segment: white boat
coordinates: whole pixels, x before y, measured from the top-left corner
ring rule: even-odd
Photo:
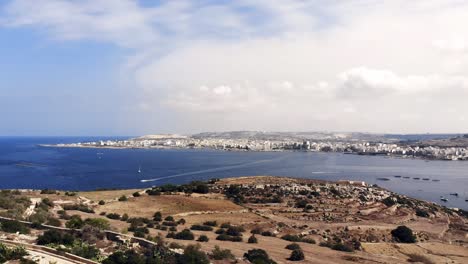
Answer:
[[[139,166],[138,173],[141,173],[141,166]]]

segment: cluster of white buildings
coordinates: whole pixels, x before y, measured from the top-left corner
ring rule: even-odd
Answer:
[[[197,138],[187,137],[175,138],[170,138],[141,139],[117,140],[112,140],[56,145],[62,147],[99,147],[122,148],[204,148],[225,150],[274,151],[295,150],[325,152],[335,152],[352,153],[364,155],[389,155],[405,157],[417,157],[430,159],[451,160],[468,160],[468,148],[458,147],[445,148],[432,146],[424,147],[405,145],[379,143],[359,142],[327,141],[314,142],[310,141],[278,140],[232,139],[210,138]]]

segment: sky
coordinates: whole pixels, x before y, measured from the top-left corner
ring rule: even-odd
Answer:
[[[0,0],[0,135],[42,136],[91,135],[137,135],[161,133],[193,133],[207,131],[253,130],[268,131],[322,131],[394,133],[468,133],[468,12],[468,1],[454,0],[235,0],[168,0]]]

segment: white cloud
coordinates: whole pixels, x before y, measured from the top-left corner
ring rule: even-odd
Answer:
[[[36,6],[25,0],[14,0],[6,7],[4,24],[11,26],[32,26],[43,30],[57,39],[88,39],[107,42],[130,49],[134,52],[125,69],[136,81],[135,89],[144,93],[140,107],[151,114],[151,105],[160,112],[160,105],[168,112],[182,113],[181,118],[185,130],[249,129],[274,130],[361,130],[403,132],[439,132],[468,130],[468,124],[460,124],[460,118],[468,115],[463,100],[468,94],[468,61],[467,46],[468,3],[454,0],[408,1],[303,1],[295,0],[273,1],[250,1],[244,0],[219,4],[188,1],[165,1],[152,7],[143,7],[135,1],[123,0],[68,1],[50,0],[38,0]],[[203,112],[203,120],[198,119]]]

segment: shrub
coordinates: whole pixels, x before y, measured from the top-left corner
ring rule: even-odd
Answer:
[[[178,229],[174,226],[173,226],[169,228],[169,231],[176,232],[177,230]]]
[[[128,214],[126,213],[124,213],[120,219],[122,221],[127,221],[129,218]]]
[[[314,239],[310,238],[301,238],[301,242],[312,244],[316,244],[316,241]]]
[[[301,249],[300,245],[296,243],[290,243],[292,244],[288,244],[285,248],[291,250]]]
[[[0,222],[0,229],[5,232],[12,233],[16,233],[18,232],[22,234],[29,234],[30,232],[30,228],[24,224],[18,221],[14,220],[10,221],[9,219],[8,221],[4,221]]]
[[[44,189],[42,190],[41,190],[40,194],[56,194],[57,192],[56,190],[48,189]]]
[[[122,201],[128,201],[128,198],[124,195],[122,195],[122,196],[118,198],[118,201],[124,202]]]
[[[213,249],[211,253],[211,257],[215,260],[233,259],[235,259],[235,257],[229,249],[220,249],[220,247],[216,245],[214,249]]]
[[[185,225],[186,221],[186,220],[182,218],[178,220],[177,223],[179,225]]]
[[[214,227],[218,226],[217,225],[217,221],[207,221],[202,224],[204,225]]]
[[[194,235],[189,229],[185,229],[180,232],[176,233],[174,237],[175,239],[184,240],[194,240]]]
[[[94,210],[85,205],[81,204],[73,204],[71,205],[64,205],[63,208],[65,210],[74,210],[81,211],[87,213],[95,213]]]
[[[201,248],[199,244],[195,245],[189,245],[185,248],[184,253],[180,258],[178,262],[181,263],[185,263],[190,264],[188,263],[199,264],[209,264],[210,262],[207,256],[200,248]]]
[[[300,261],[305,259],[304,254],[302,250],[300,249],[294,249],[291,253],[290,257],[289,258],[290,261]]]
[[[296,200],[295,207],[300,208],[304,208],[306,207],[308,202],[305,200],[298,200],[297,202]]]
[[[161,212],[157,211],[159,212],[155,212],[153,216],[153,220],[158,222],[161,221],[162,221],[162,216]]]
[[[226,234],[232,236],[242,236],[242,232],[246,231],[245,230],[243,227],[237,226],[231,226],[226,230]]]
[[[105,219],[101,218],[87,218],[84,222],[85,225],[88,225],[93,226],[101,230],[108,230],[110,227],[109,221]]]
[[[200,235],[200,236],[197,241],[202,242],[208,242],[209,240],[209,238],[205,235]]]
[[[68,228],[75,229],[79,229],[83,227],[84,223],[84,222],[79,215],[72,215],[69,220],[66,222],[65,226]]]
[[[216,239],[221,241],[225,241],[240,242],[242,241],[242,237],[238,236],[232,236],[225,234],[221,234],[217,236]]]
[[[0,263],[5,263],[10,260],[18,260],[22,261],[24,256],[28,255],[27,251],[22,247],[9,248],[3,244],[1,242],[0,245]]]
[[[332,244],[331,249],[339,251],[349,252],[353,252],[355,250],[349,246],[342,243],[337,243],[333,245]]]
[[[288,234],[284,235],[280,238],[287,241],[296,242],[300,242],[301,240],[301,238],[300,237],[296,235],[295,235]]]
[[[258,227],[256,228],[255,228],[251,230],[251,234],[261,234],[262,233],[262,229]]]
[[[139,192],[135,192],[131,195],[134,197],[140,197],[140,193]]]
[[[110,219],[118,220],[120,219],[120,215],[116,213],[110,213],[105,216]]]
[[[218,234],[225,234],[226,232],[226,230],[222,228],[220,228],[216,230],[215,233]]]
[[[174,222],[175,221],[173,217],[171,216],[167,216],[167,217],[163,219],[166,221]]]
[[[166,236],[166,238],[174,238],[175,236],[175,232],[168,232]]]
[[[207,231],[213,231],[213,227],[209,226],[201,225],[192,225],[190,229],[192,230]]]
[[[405,226],[398,226],[397,228],[391,231],[392,236],[394,237],[396,241],[403,243],[414,243],[416,242],[415,237],[411,229]]]
[[[263,236],[267,236],[272,237],[276,236],[270,231],[264,231],[260,234]]]
[[[258,243],[258,241],[256,237],[254,236],[256,235],[253,235],[248,238],[248,243],[254,244]]]
[[[164,221],[162,224],[162,225],[167,226],[177,226],[177,223],[176,222],[168,221]]]
[[[78,256],[88,259],[94,259],[98,257],[100,252],[96,247],[83,243],[79,245],[75,245],[71,250],[71,253]]]
[[[105,201],[103,200],[101,200],[97,203],[100,205],[105,205]]]
[[[230,223],[225,223],[221,224],[220,228],[227,228],[231,227]]]
[[[37,242],[38,245],[57,244],[68,245],[72,245],[75,239],[73,236],[67,233],[63,233],[59,231],[55,230],[51,229],[53,230],[48,230],[38,237]]]
[[[428,218],[430,216],[428,212],[424,210],[420,209],[417,209],[416,211],[416,215],[420,217]]]
[[[49,217],[46,223],[47,225],[59,227],[61,226],[61,221],[57,218],[53,217]]]
[[[252,263],[269,264],[276,264],[276,262],[269,258],[267,252],[261,249],[254,249],[250,250],[244,254],[244,258],[245,258]]]

